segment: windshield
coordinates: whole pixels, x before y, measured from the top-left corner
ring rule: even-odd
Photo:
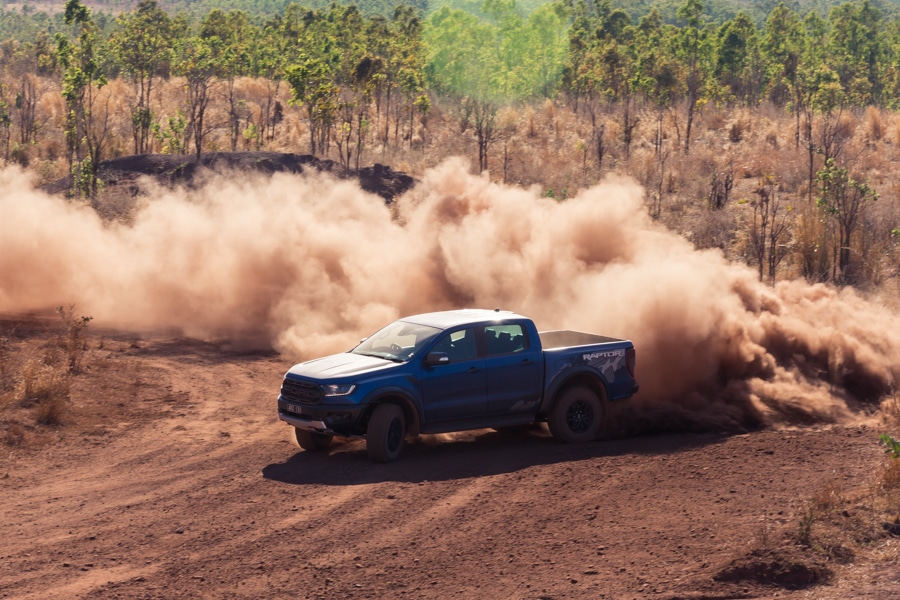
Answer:
[[[442,331],[436,328],[402,321],[397,321],[380,330],[362,342],[350,352],[368,356],[374,356],[397,362],[403,362],[407,361],[430,340]]]

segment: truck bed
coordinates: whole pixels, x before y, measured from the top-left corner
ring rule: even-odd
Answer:
[[[613,342],[619,342],[624,340],[615,338],[582,332],[566,330],[557,330],[553,331],[538,332],[543,350],[549,350],[567,347],[574,347]]]

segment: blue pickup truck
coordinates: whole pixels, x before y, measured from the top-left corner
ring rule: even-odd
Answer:
[[[297,443],[307,451],[325,450],[335,436],[365,438],[369,457],[375,462],[388,462],[399,457],[407,436],[488,428],[508,430],[546,421],[553,436],[565,442],[583,442],[597,438],[607,422],[607,402],[630,398],[638,389],[635,373],[635,348],[630,341],[573,331],[538,332],[532,320],[507,311],[466,309],[416,315],[400,319],[367,338],[350,351],[297,364],[285,374],[278,401],[278,418],[294,427]]]

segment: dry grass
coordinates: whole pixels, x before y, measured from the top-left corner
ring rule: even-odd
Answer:
[[[895,391],[892,396],[884,401],[881,408],[883,419],[887,428],[895,430],[900,429],[900,392]]]
[[[71,390],[71,378],[66,368],[59,364],[47,365],[40,361],[32,359],[26,362],[20,374],[21,381],[14,397],[16,403],[22,407],[35,407],[35,421],[43,425],[59,425],[63,423],[67,406],[70,400]]]
[[[58,344],[65,350],[67,368],[69,373],[76,373],[80,372],[82,358],[86,349],[85,329],[93,317],[88,316],[75,317],[75,308],[74,304],[66,308],[62,306],[57,307],[56,311],[65,329],[65,334]]]
[[[710,178],[727,163],[734,165],[734,200],[749,196],[760,177],[776,178],[783,203],[797,210],[788,257],[780,265],[778,278],[806,277],[815,281],[831,278],[834,242],[810,191],[810,157],[804,142],[797,139],[797,120],[782,107],[766,104],[751,109],[708,107],[696,114],[689,154],[684,153],[686,122],[683,105],[661,109],[638,102],[631,109],[630,120],[638,119],[627,152],[624,141],[624,108],[597,100],[591,112],[585,103],[561,94],[557,98],[499,108],[496,137],[488,152],[489,177],[519,186],[539,186],[543,191],[571,197],[610,174],[630,176],[646,187],[648,209],[661,223],[704,246],[720,247],[729,260],[747,261],[746,253],[740,245],[726,242],[740,238],[741,206],[734,201],[715,219],[705,214]],[[838,160],[859,179],[868,179],[880,194],[878,202],[865,207],[851,242],[856,284],[871,291],[900,279],[900,239],[889,232],[900,229],[900,184],[894,181],[895,166],[900,160],[900,116],[890,111],[871,108],[843,114],[829,125],[843,148]],[[411,137],[407,135],[405,122],[397,138],[393,121],[372,109],[374,134],[361,152],[361,164],[384,163],[417,177],[449,156],[464,156],[476,167],[477,147],[472,128],[461,129],[459,108],[449,99],[433,98],[429,114],[417,117]],[[262,116],[268,99],[281,105],[282,119],[261,139],[242,133],[237,149],[306,153],[310,147],[303,109],[291,105],[289,85],[243,77],[234,83],[243,131],[266,124]],[[43,123],[37,144],[22,147],[20,159],[44,184],[67,174],[63,120],[66,112],[55,81],[39,78],[38,122]],[[117,79],[104,88],[110,96],[110,133],[107,157],[132,152],[128,106],[134,91]],[[164,126],[170,117],[187,114],[184,80],[172,78],[157,82],[151,103],[156,123]],[[231,149],[226,88],[220,84],[212,96],[207,116],[208,129],[206,151]],[[136,206],[133,198],[118,196],[98,204],[108,209],[103,218],[127,223]],[[826,121],[817,116],[813,121],[814,136],[820,136]],[[164,140],[153,139],[150,152],[164,152]],[[821,168],[822,155],[813,154],[812,173]],[[337,160],[336,147],[319,157]],[[598,152],[597,133],[602,131],[602,151]]]
[[[877,108],[873,106],[869,106],[866,110],[865,115],[865,122],[866,134],[871,141],[879,141],[884,138],[887,129],[881,111]]]
[[[794,531],[785,533],[784,538],[789,542],[804,546],[810,554],[841,563],[847,563],[860,556],[877,561],[896,561],[897,554],[890,541],[900,534],[900,457],[888,453],[878,464],[868,481],[858,482],[851,488],[845,487],[846,479],[835,478],[828,481],[809,499],[797,519]],[[895,395],[883,403],[881,412],[885,425],[894,432],[900,425],[900,395]],[[763,543],[770,545],[771,534],[767,529],[757,542],[764,549]]]
[[[821,489],[810,499],[810,508],[816,513],[820,515],[828,515],[844,505],[846,501],[843,483],[838,479],[831,479],[825,483]]]
[[[900,489],[900,459],[888,459],[883,466],[878,479],[880,485],[885,491],[894,493]]]
[[[67,309],[60,307],[58,313],[60,320],[58,326],[48,321],[36,339],[31,339],[34,334],[19,333],[9,328],[0,332],[0,441],[11,447],[28,445],[30,438],[41,437],[41,428],[53,428],[69,424],[73,420],[72,409],[73,382],[82,370],[87,344],[86,327],[91,318],[74,316],[74,306]]]
[[[878,483],[881,489],[894,500],[893,505],[889,505],[888,510],[897,512],[896,519],[900,519],[900,456],[894,456],[889,452],[878,474]],[[889,436],[893,439],[900,440],[900,392],[895,392],[892,397],[882,403],[881,412]]]
[[[5,438],[4,440],[7,446],[16,447],[23,445],[26,440],[26,430],[22,425],[14,421],[10,421],[7,425],[5,433]]]

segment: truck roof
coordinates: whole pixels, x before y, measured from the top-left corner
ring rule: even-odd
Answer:
[[[510,311],[479,309],[461,309],[427,313],[405,317],[400,320],[428,326],[445,329],[464,324],[474,324],[494,322],[499,320],[513,318],[523,318],[522,316]]]

